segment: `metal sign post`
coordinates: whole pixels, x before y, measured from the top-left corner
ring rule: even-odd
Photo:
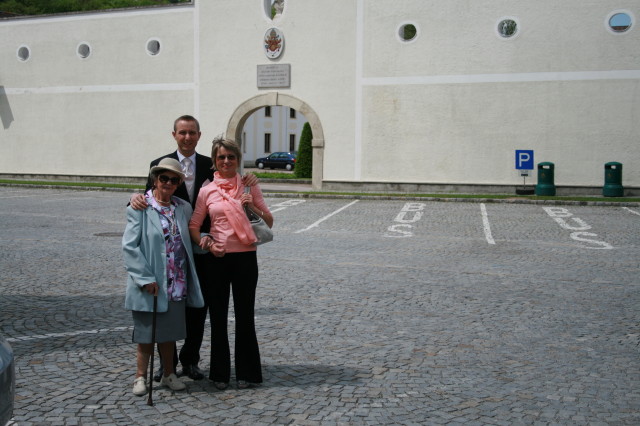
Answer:
[[[535,190],[526,188],[526,177],[528,177],[533,169],[534,161],[534,150],[515,150],[515,168],[519,171],[519,175],[523,178],[523,184],[522,189],[516,188],[516,194],[521,195],[530,195],[534,194]]]

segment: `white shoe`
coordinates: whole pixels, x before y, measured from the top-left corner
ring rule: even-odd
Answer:
[[[172,373],[168,376],[163,376],[161,380],[161,384],[166,386],[175,391],[182,390],[186,389],[186,385],[181,381],[180,381],[174,373]]]
[[[141,376],[141,377],[136,378],[134,382],[133,391],[134,395],[139,396],[145,395],[147,393],[147,389],[146,382],[145,378]]]

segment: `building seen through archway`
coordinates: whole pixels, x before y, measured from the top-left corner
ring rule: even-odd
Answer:
[[[274,105],[268,105],[257,110],[249,116],[244,124],[241,141],[243,153],[244,167],[254,167],[256,158],[265,157],[274,152],[297,152],[303,127],[307,121],[304,115],[292,108]]]

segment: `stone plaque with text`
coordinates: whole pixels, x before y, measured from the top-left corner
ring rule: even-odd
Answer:
[[[290,87],[291,79],[290,72],[291,68],[290,64],[270,64],[266,65],[257,65],[257,88],[286,88]]]

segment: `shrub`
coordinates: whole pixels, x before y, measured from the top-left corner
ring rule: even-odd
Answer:
[[[304,124],[300,140],[295,169],[295,175],[299,178],[312,178],[312,131],[309,123],[308,122]]]

